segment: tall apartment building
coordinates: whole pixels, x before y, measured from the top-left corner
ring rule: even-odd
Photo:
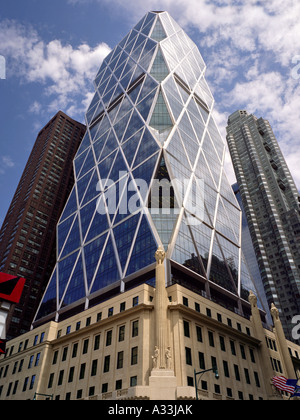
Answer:
[[[195,399],[195,384],[202,399],[264,399],[276,397],[269,381],[278,372],[294,378],[299,367],[300,348],[284,339],[276,308],[272,307],[277,328],[275,332],[264,329],[265,314],[257,297],[241,251],[241,211],[224,172],[225,143],[220,135],[212,115],[214,100],[205,81],[205,65],[197,47],[167,12],[148,12],[105,59],[95,79],[95,95],[86,115],[87,131],[74,160],[75,184],[58,223],[57,262],[35,318],[31,332],[8,343],[6,357],[0,359],[0,399],[46,398],[63,399],[147,399],[156,400]],[[194,373],[213,368],[220,371],[220,382],[211,371],[199,381]]]
[[[29,331],[36,311],[50,277],[55,264],[56,252],[56,226],[74,182],[72,162],[85,132],[85,126],[70,118],[62,112],[58,112],[44,128],[40,131],[12,201],[0,232],[0,271],[10,274],[26,278],[26,284],[20,303],[15,306],[9,318],[7,337],[12,338]]]
[[[243,204],[263,283],[269,305],[273,303],[278,307],[286,336],[292,340],[293,317],[300,314],[300,237],[299,194],[269,122],[262,118],[257,119],[254,115],[250,115],[245,111],[237,111],[229,117],[227,131],[227,139],[242,199]]]

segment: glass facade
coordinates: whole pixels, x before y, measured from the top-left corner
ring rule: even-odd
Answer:
[[[37,315],[37,320],[53,313],[54,306],[57,316],[65,306],[79,302],[88,307],[92,299],[115,287],[124,292],[128,280],[153,270],[155,266],[155,253],[159,245],[163,245],[167,253],[167,261],[185,267],[206,283],[206,292],[213,283],[238,297],[245,297],[250,288],[255,290],[247,270],[241,271],[243,257],[241,251],[241,211],[225,175],[224,168],[225,144],[220,135],[212,114],[214,101],[205,79],[205,64],[197,47],[167,12],[149,12],[112,51],[103,62],[94,82],[96,93],[86,114],[87,131],[74,161],[75,185],[57,228],[58,240],[57,265]],[[158,185],[157,194],[153,192],[153,185]]]

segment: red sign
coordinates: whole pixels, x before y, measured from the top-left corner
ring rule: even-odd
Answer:
[[[6,342],[5,340],[1,340],[0,338],[0,355],[2,355],[6,353]]]
[[[19,303],[24,287],[26,280],[23,278],[18,277],[9,275],[4,273],[0,273],[0,300],[4,300],[15,304]]]

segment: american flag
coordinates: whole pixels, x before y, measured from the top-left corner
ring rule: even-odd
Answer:
[[[290,380],[282,376],[276,376],[278,377],[274,377],[272,380],[273,385],[278,389],[284,391],[293,395],[295,392],[298,380]]]

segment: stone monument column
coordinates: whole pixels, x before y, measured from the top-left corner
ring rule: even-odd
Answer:
[[[280,351],[288,379],[295,379],[296,375],[294,367],[290,356],[286,339],[282,325],[280,319],[278,310],[273,303],[271,307],[271,313],[273,318],[274,324],[274,330],[276,338],[277,343]]]
[[[153,351],[152,359],[153,363],[151,375],[149,379],[150,397],[151,400],[176,400],[177,380],[174,373],[172,359],[172,349],[170,345],[170,340],[168,326],[168,307],[169,303],[167,289],[166,290],[165,267],[164,263],[166,254],[163,248],[160,246],[155,255],[156,261],[156,285],[154,305],[155,317],[155,325],[154,329],[155,333],[155,347]]]

